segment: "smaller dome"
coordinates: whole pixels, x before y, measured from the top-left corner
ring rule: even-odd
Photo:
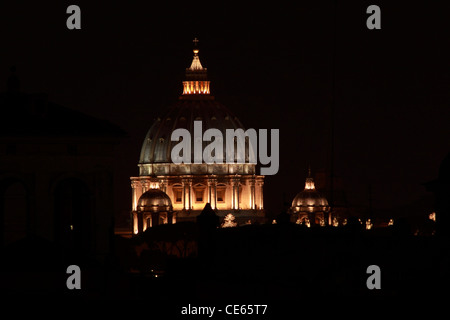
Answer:
[[[295,212],[325,212],[329,210],[328,202],[326,198],[319,192],[315,189],[315,185],[309,169],[308,179],[307,177],[305,184],[305,189],[296,195],[292,203],[291,209]]]
[[[170,198],[166,193],[161,190],[157,189],[151,189],[147,191],[139,198],[137,207],[139,212],[140,211],[163,212],[167,212],[172,211],[172,204]]]
[[[297,194],[292,203],[292,209],[296,212],[319,212],[328,211],[328,202],[326,198],[320,193],[315,190],[309,190],[307,189]]]

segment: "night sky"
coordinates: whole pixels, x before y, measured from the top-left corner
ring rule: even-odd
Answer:
[[[131,191],[129,177],[138,174],[137,162],[143,140],[154,119],[177,99],[181,92],[185,69],[192,61],[192,38],[200,39],[200,61],[208,69],[212,94],[235,113],[247,128],[280,128],[280,169],[277,175],[266,177],[265,190],[266,209],[277,214],[282,208],[283,192],[289,202],[303,187],[308,164],[316,171],[328,169],[330,157],[330,112],[333,99],[333,60],[335,65],[335,174],[340,177],[350,205],[368,206],[370,185],[374,210],[412,205],[425,197],[432,197],[421,184],[436,178],[441,161],[450,150],[450,60],[448,4],[434,2],[378,1],[336,1],[336,11],[333,1],[301,1],[288,5],[277,2],[259,2],[251,7],[228,2],[203,4],[192,2],[162,4],[150,1],[131,4],[127,1],[94,3],[85,1],[65,2],[35,1],[29,4],[21,1],[0,4],[0,79],[5,85],[12,66],[16,66],[22,92],[47,92],[50,101],[117,124],[129,134],[119,149],[116,203],[117,211],[126,214],[130,209]],[[66,9],[71,3],[81,6],[82,30],[66,29]],[[368,30],[366,8],[373,3],[381,7],[381,30]]]

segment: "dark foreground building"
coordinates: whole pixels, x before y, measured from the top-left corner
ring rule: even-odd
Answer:
[[[435,211],[436,230],[439,235],[447,238],[447,240],[450,240],[450,152],[442,162],[439,169],[439,175],[437,179],[433,181],[426,183],[425,185],[428,191],[432,191],[435,196]]]
[[[6,91],[0,95],[0,241],[2,248],[32,239],[37,239],[54,244],[59,252],[65,255],[73,254],[102,260],[109,250],[111,235],[113,228],[113,200],[114,147],[125,134],[122,130],[109,123],[56,104],[48,100],[46,94],[28,94],[20,91],[19,81],[14,73],[9,77]]]

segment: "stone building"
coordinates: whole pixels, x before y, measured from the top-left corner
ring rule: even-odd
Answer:
[[[125,134],[122,130],[110,123],[64,107],[49,101],[45,94],[30,94],[21,92],[18,79],[13,72],[8,81],[7,91],[0,94],[0,107],[2,114],[0,118],[0,236],[1,246],[7,246],[16,242],[36,237],[55,244],[63,253],[78,252],[90,257],[102,258],[109,252],[113,225],[114,198],[113,193],[115,148]]]

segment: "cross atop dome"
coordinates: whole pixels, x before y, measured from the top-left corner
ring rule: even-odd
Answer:
[[[194,48],[196,48],[199,41],[197,38],[194,38],[193,42],[194,44]]]
[[[198,46],[198,42],[200,41],[196,38],[194,38],[193,43],[194,43],[194,47],[193,51],[195,55],[197,55],[199,51]]]
[[[193,41],[194,45],[194,50],[193,48],[194,55],[192,63],[190,68],[188,69],[193,70],[202,70],[204,69],[201,64],[198,55],[199,52],[198,45],[199,40],[196,38],[195,37]]]

